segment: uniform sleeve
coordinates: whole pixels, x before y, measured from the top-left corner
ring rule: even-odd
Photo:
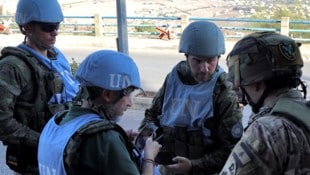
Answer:
[[[208,152],[201,159],[191,160],[192,164],[192,171],[203,171],[209,173],[220,172],[232,149],[242,136],[243,130],[241,121],[242,115],[235,92],[233,91],[230,83],[226,81],[226,75],[222,74],[219,78],[216,85],[214,93],[214,117],[213,121],[206,121],[205,125],[211,129],[212,137],[214,142],[213,145],[207,148]]]
[[[248,128],[241,139],[233,150],[228,159],[221,173],[222,175],[233,174],[244,175],[251,174],[255,175],[266,174],[288,174],[292,173],[284,172],[283,165],[290,167],[288,163],[289,158],[288,153],[290,152],[297,155],[300,154],[299,150],[302,150],[300,143],[302,143],[297,138],[294,129],[289,126],[284,124],[283,120],[274,118],[266,117],[262,117],[252,123]],[[298,159],[291,159],[295,162],[290,162],[299,165],[300,163]],[[292,155],[291,158],[295,158]],[[293,167],[299,167],[294,165]]]
[[[141,123],[140,127],[138,128],[140,129],[148,123],[153,123],[158,126],[159,126],[159,118],[158,118],[161,114],[162,113],[162,109],[164,97],[165,90],[166,86],[167,78],[169,76],[168,74],[162,86],[156,94],[155,97],[154,97],[150,108],[146,109],[145,114],[145,116]]]
[[[125,145],[125,142],[122,137],[117,131],[112,130],[108,130],[97,134],[96,134],[89,138],[85,140],[84,144],[82,144],[81,157],[80,159],[81,163],[79,167],[78,174],[82,175],[89,174],[96,174],[119,175],[138,175],[139,172],[134,162],[131,160],[130,155]]]
[[[30,74],[30,69],[26,66],[24,62],[20,61],[13,61],[19,58],[7,57],[7,60],[5,57],[0,63],[0,124],[0,139],[6,144],[18,144],[23,143],[29,146],[37,146],[38,141],[39,133],[22,124],[15,119],[18,118],[18,114],[14,114],[14,106],[18,105],[17,100],[20,94],[28,91],[23,88],[30,82],[30,77],[26,77]],[[13,118],[13,114],[16,116]]]

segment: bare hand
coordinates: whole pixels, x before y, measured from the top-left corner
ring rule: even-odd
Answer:
[[[191,170],[192,166],[191,165],[191,161],[185,157],[177,156],[172,159],[175,163],[176,162],[175,164],[167,165],[166,168],[176,173],[187,173]]]
[[[159,151],[162,146],[162,145],[152,139],[152,136],[146,139],[146,141],[144,149],[144,155],[145,159],[150,159],[154,160],[157,155]]]

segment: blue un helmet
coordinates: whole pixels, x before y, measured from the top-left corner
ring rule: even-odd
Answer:
[[[184,29],[184,30],[181,36],[179,47],[179,52],[182,53],[195,56],[208,58],[213,57],[215,57],[225,53],[225,44],[223,34],[216,24],[213,23],[208,21],[196,21],[191,23]]]
[[[132,58],[120,52],[109,50],[101,50],[92,53],[81,63],[76,72],[76,79],[80,82],[81,86],[95,86],[100,87],[107,90],[123,90],[129,87],[133,87],[138,89],[141,88],[140,83],[140,78],[138,69],[135,63]]]
[[[22,26],[28,23],[33,21],[49,23],[58,23],[62,21],[64,19],[62,11],[60,5],[57,0],[19,0],[16,11],[15,20],[18,25]]]

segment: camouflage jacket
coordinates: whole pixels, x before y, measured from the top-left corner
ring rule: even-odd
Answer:
[[[192,166],[192,174],[197,174],[204,173],[202,174],[218,173],[221,169],[235,144],[237,143],[240,138],[242,134],[237,138],[233,135],[233,127],[240,126],[239,129],[242,133],[242,126],[241,122],[242,114],[238,104],[237,96],[233,90],[230,82],[226,81],[226,73],[221,74],[216,83],[213,95],[214,116],[212,120],[207,120],[204,125],[210,128],[212,134],[211,137],[213,141],[213,144],[207,146],[207,150],[204,155],[201,155],[201,158],[191,160]],[[151,107],[145,111],[145,117],[141,124],[140,129],[147,123],[151,122],[158,126],[160,121],[159,122],[158,116],[162,114],[163,100],[164,96],[167,77],[163,85],[157,93],[153,100]],[[181,80],[184,84],[192,85],[197,83],[193,78],[190,73],[187,66],[185,61],[181,61],[177,66],[177,71],[179,76]]]
[[[37,167],[36,155],[39,136],[44,126],[52,114],[47,103],[53,94],[53,90],[50,77],[51,71],[43,65],[34,57],[28,52],[17,47],[6,47],[1,51],[0,68],[0,91],[1,95],[0,102],[0,140],[6,145],[8,145],[7,152],[7,163],[14,171],[23,171],[28,168],[24,167],[25,166],[30,163],[33,167]],[[20,167],[24,162],[26,165]],[[54,54],[49,51],[49,54]]]
[[[221,173],[223,175],[233,174],[244,175],[252,174],[257,175],[291,174],[298,175],[310,173],[310,120],[309,116],[310,106],[306,107],[305,102],[302,98],[300,92],[296,91],[291,91],[283,94],[272,103],[262,108],[259,113],[254,116],[251,116],[248,128],[246,130],[242,138],[233,150],[224,167]],[[302,116],[307,122],[305,123],[301,121]]]
[[[47,105],[36,106],[35,101],[36,103],[37,98],[43,98],[39,102],[48,101],[52,94],[47,92],[46,95],[39,94],[38,89],[43,88],[39,81],[45,82],[43,75],[38,75],[39,67],[42,74],[46,75],[49,71],[48,69],[38,63],[34,57],[29,53],[23,50],[16,48],[16,50],[9,48],[4,48],[1,52],[3,58],[0,61],[0,86],[1,90],[0,109],[0,139],[6,144],[18,144],[22,143],[32,147],[36,147],[38,141],[39,133],[46,121],[41,121],[50,117],[51,117],[51,113],[46,113],[47,109]],[[32,59],[33,63],[27,61],[25,57]],[[37,63],[37,71],[32,64]]]

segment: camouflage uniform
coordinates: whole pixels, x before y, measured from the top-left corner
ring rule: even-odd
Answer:
[[[218,173],[222,167],[231,151],[231,150],[240,138],[242,134],[241,115],[242,115],[237,102],[237,98],[234,92],[231,88],[231,84],[226,81],[226,74],[222,73],[217,80],[215,86],[213,94],[213,108],[214,117],[210,120],[206,120],[203,126],[209,127],[212,134],[210,138],[213,142],[212,144],[204,145],[203,152],[199,156],[194,159],[191,159],[192,171],[190,174],[196,175],[197,174],[205,174]],[[167,81],[167,77],[161,89],[157,93],[150,108],[146,110],[145,115],[140,128],[151,122],[158,126],[160,121],[159,122],[158,116],[162,114],[163,103]],[[193,79],[185,61],[181,61],[176,67],[180,80],[185,84],[190,86],[198,83]],[[165,138],[168,140],[173,140],[175,136],[164,132],[164,135],[169,135],[170,138]],[[164,148],[166,143],[162,143]]]
[[[8,145],[7,150],[7,164],[13,169],[17,167],[26,171],[29,172],[37,171],[37,146],[40,133],[47,121],[52,115],[50,107],[47,103],[54,94],[55,92],[53,86],[58,86],[62,87],[62,81],[59,79],[49,79],[47,75],[51,75],[51,71],[43,65],[39,63],[40,62],[28,52],[18,48],[8,47],[2,50],[1,53],[3,58],[0,61],[0,91],[1,95],[0,102],[0,138],[4,145]],[[52,108],[54,112],[67,108],[69,104],[54,104]],[[51,49],[48,53],[50,55],[55,55]]]
[[[308,139],[310,132],[306,132],[301,126],[286,115],[281,113],[275,114],[271,113],[274,106],[279,100],[283,98],[291,100],[302,100],[300,92],[296,91],[291,91],[284,94],[282,94],[280,98],[275,100],[274,103],[262,108],[259,113],[250,118],[249,126],[246,130],[242,138],[235,147],[225,166],[222,171],[221,175],[231,174],[246,175],[251,174],[255,174],[259,175],[264,174],[268,175],[279,174],[306,174],[310,173],[310,140]],[[309,106],[308,113],[310,112],[310,108]]]
[[[264,174],[268,175],[279,174],[310,174],[310,122],[309,118],[310,108],[310,103],[306,101],[306,87],[301,80],[301,70],[303,63],[299,48],[300,44],[289,37],[272,32],[255,32],[238,41],[227,58],[229,70],[229,79],[233,82],[235,87],[241,89],[255,114],[250,117],[248,126],[242,138],[234,148],[220,174],[222,175],[233,174],[243,175],[250,174]],[[301,92],[305,92],[303,97]],[[297,89],[301,86],[301,90]]]

